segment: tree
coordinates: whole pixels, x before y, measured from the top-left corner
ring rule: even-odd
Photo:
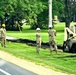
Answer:
[[[35,28],[39,27],[42,28],[46,27],[46,26],[48,22],[47,19],[48,21],[48,0],[47,2],[45,1],[36,1],[36,5],[33,7],[37,7],[32,9],[36,9],[37,10],[33,11],[36,16],[35,18],[36,20],[32,26],[31,28]],[[35,11],[36,11],[36,12],[35,13]],[[45,15],[45,16],[44,17],[44,15]]]
[[[14,30],[19,30],[19,27],[22,29],[21,27],[22,25],[21,20],[25,18],[24,7],[23,2],[24,4],[23,0],[18,0],[13,4],[12,5],[12,6],[14,10],[8,17],[8,20],[6,22],[7,25],[7,29]],[[16,23],[17,23],[17,24],[16,25]],[[20,26],[18,26],[18,25],[19,25]]]
[[[49,16],[48,11],[48,7],[49,9],[48,5],[49,5],[47,0],[43,1],[45,0],[41,0],[42,5],[44,5],[44,8],[42,8],[43,11],[39,14],[37,16],[37,22],[36,26],[42,28],[47,28],[48,26],[48,14]],[[55,16],[56,14],[61,22],[62,18],[65,18],[64,9],[64,0],[52,0],[52,15],[53,13],[52,18],[54,18],[54,14]],[[61,14],[62,14],[62,15],[61,16]]]
[[[6,23],[7,27],[6,25],[7,29],[16,29],[17,28],[16,21],[20,24],[20,27],[22,25],[21,21],[24,19],[26,19],[28,23],[31,27],[32,28],[37,28],[38,27],[43,28],[47,28],[48,24],[48,1],[46,0],[32,0],[34,1],[30,0],[10,0],[6,1],[8,0],[4,1],[6,0],[1,0],[0,5],[1,5],[0,10],[0,19],[1,23]],[[57,15],[60,20],[63,16],[64,18],[64,12],[63,14],[64,10],[63,11],[64,7],[63,0],[53,0],[53,18],[55,14],[56,15]]]
[[[54,19],[54,14],[55,16],[56,14],[61,22],[63,17],[64,18],[65,17],[64,10],[64,0],[53,0],[53,4],[52,8],[53,6],[52,12],[53,10],[53,17]]]
[[[65,0],[65,13],[66,23],[66,27],[69,27],[71,21],[75,21],[75,14],[76,10],[75,5],[76,7],[76,1],[74,0]],[[74,17],[74,18],[73,19],[73,17]]]
[[[32,28],[36,28],[37,20],[37,15],[41,13],[43,11],[43,7],[44,7],[41,2],[35,0],[31,1],[33,0],[18,0],[14,3],[17,3],[14,5],[12,4],[14,11],[10,14],[11,15],[7,17],[9,17],[7,23],[6,21],[8,28],[12,28],[10,27],[14,28],[15,25],[16,27],[15,23],[17,20],[18,22],[21,26],[21,21],[22,19],[26,19],[31,27]],[[10,26],[9,27],[9,25],[10,25]]]
[[[12,5],[11,7],[12,1],[10,0],[0,0],[0,17],[1,25],[3,22],[4,24],[7,16],[8,15],[12,12],[10,11],[13,11]]]

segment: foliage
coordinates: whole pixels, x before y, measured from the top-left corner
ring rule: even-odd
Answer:
[[[7,15],[11,14],[12,10],[13,12],[13,7],[11,5],[13,2],[10,0],[0,0],[0,17],[1,25],[3,22],[4,24],[7,17]]]
[[[37,24],[39,23],[38,16],[40,20],[40,16],[41,17],[43,17],[43,16],[38,14],[42,13],[40,12],[44,12],[43,11],[46,7],[43,2],[42,2],[39,0],[40,1],[35,0],[32,2],[33,1],[29,1],[29,8],[30,10],[28,14],[28,19],[29,23],[31,26],[31,28],[36,28],[41,25]],[[42,21],[40,21],[40,22],[41,22]]]
[[[43,11],[39,14],[37,16],[37,23],[34,23],[32,27],[33,28],[39,27],[42,28],[47,28],[48,26],[48,14],[49,16],[48,11],[48,7],[49,9],[48,5],[48,1],[47,0],[43,1],[45,0],[41,0],[42,4],[44,7],[42,9],[42,6],[38,8],[41,8]],[[62,0],[53,0],[52,3],[52,10],[53,14],[52,18],[54,18],[55,15],[57,15],[60,21],[63,21],[61,20],[65,18],[64,9],[64,1]],[[38,10],[38,12],[39,12],[39,11]],[[62,15],[61,16],[61,14],[62,14]]]
[[[36,29],[38,27],[43,28],[47,28],[48,24],[48,1],[46,0],[32,0],[34,1],[30,0],[5,0],[7,1],[3,0],[0,0],[0,6],[1,4],[0,9],[0,18],[1,24],[4,23],[6,23],[7,26],[5,27],[8,29],[18,29],[18,25],[17,27],[16,22],[17,21],[21,28],[22,24],[22,20],[24,19],[28,21],[27,22],[31,27],[32,28]],[[56,15],[57,15],[60,20],[62,17],[64,17],[64,13],[63,15],[64,9],[63,11],[64,7],[63,0],[53,0],[53,18],[55,14]]]
[[[40,7],[44,10],[39,14],[37,16],[37,22],[36,26],[42,28],[47,28],[48,26],[48,1],[44,1],[46,2],[42,1],[42,6]],[[43,5],[43,9],[42,7]]]
[[[66,0],[64,1],[65,5],[65,15],[66,23],[66,27],[69,27],[71,21],[74,21],[75,23],[76,19],[76,13],[75,15],[76,10],[75,5],[76,7],[76,1],[74,0]]]
[[[53,10],[53,18],[55,14],[56,15],[57,15],[59,20],[61,21],[63,17],[64,18],[65,18],[64,9],[64,0],[53,0],[53,7],[52,5],[53,9],[52,12]]]
[[[43,28],[47,28],[48,26],[48,17],[49,13],[48,15],[49,6],[48,6],[49,4],[47,0],[32,0],[34,1],[30,0],[8,0],[4,1],[6,0],[1,0],[0,3],[0,20],[1,24],[4,23],[6,23],[7,26],[5,27],[8,29],[17,29],[19,28],[17,24],[16,25],[16,21],[17,21],[21,29],[22,24],[22,20],[25,19],[28,25],[31,25],[29,26],[33,29],[36,29],[38,27]],[[65,17],[68,17],[64,15],[66,15],[66,14],[68,15],[65,11],[67,11],[63,9],[66,7],[65,1],[67,0],[63,1],[65,0],[52,0],[52,17],[53,19],[55,15],[57,15],[60,22],[61,21],[65,21]],[[72,5],[68,4],[69,8],[70,9],[71,9],[69,13],[72,13],[70,14],[71,18],[72,20],[73,18],[75,22],[76,12],[75,13],[76,9],[75,8],[76,2],[71,2],[73,3]]]

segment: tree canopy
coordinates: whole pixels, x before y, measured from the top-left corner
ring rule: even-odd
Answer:
[[[32,0],[34,1],[30,0],[0,0],[0,20],[1,24],[4,23],[6,24],[6,28],[8,29],[12,29],[10,28],[14,29],[15,27],[19,28],[18,27],[16,24],[16,20],[20,26],[22,25],[21,21],[24,19],[27,20],[28,24],[32,27],[30,28],[37,28],[38,27],[43,28],[47,28],[48,26],[48,14],[49,16],[48,11],[48,1],[46,0]],[[52,5],[53,9],[52,10],[53,13],[53,16],[51,17],[54,17],[54,15],[57,15],[60,21],[65,17],[64,10],[64,0],[52,0],[53,7]]]

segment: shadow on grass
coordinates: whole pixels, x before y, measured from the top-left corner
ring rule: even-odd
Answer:
[[[60,56],[54,58],[76,58],[76,55],[68,55],[64,56]]]
[[[57,30],[57,32],[64,32],[64,30]]]

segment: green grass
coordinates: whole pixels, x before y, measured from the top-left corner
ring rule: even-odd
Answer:
[[[45,49],[41,49],[40,52],[40,54],[37,54],[36,51],[36,47],[27,46],[26,44],[19,43],[7,42],[7,47],[5,48],[0,47],[0,50],[3,50],[12,54],[20,58],[33,62],[36,64],[41,65],[46,67],[51,68],[55,70],[61,71],[63,72],[76,74],[76,54],[67,53],[63,52],[58,55],[57,56],[55,52],[54,51],[52,55],[51,56],[49,50]],[[36,40],[36,30],[31,30],[30,31],[29,26],[24,26],[24,28],[22,32],[16,31],[7,31],[7,35],[12,36],[18,38],[22,38],[27,39]],[[58,44],[63,44],[64,34],[64,27],[65,27],[64,23],[59,23],[55,25],[55,30],[56,28],[57,32],[56,40]],[[44,42],[48,42],[48,29],[41,29],[41,33],[42,41]]]
[[[29,26],[22,26],[24,27],[22,32],[18,31],[13,32],[15,31],[7,31],[7,35],[10,36],[18,38],[22,38],[27,39],[36,40],[36,30],[34,29],[35,30],[31,30],[30,31]],[[57,33],[56,40],[58,44],[63,44],[64,38],[64,32],[63,34],[64,30],[64,26],[65,27],[64,23],[59,23],[54,26],[57,31]],[[48,38],[48,29],[41,29],[41,33],[42,41],[44,42],[48,42],[49,41]]]
[[[49,51],[49,50],[42,49],[40,50],[40,54],[37,54],[36,51],[36,47],[27,46],[26,44],[17,43],[7,42],[7,47],[5,48],[0,47],[0,50],[3,50],[12,54],[22,59],[24,59],[35,63],[35,64],[44,66],[48,68],[51,68],[58,71],[62,71],[63,72],[76,74],[76,54],[66,53],[64,53],[64,52],[57,55],[55,54],[57,53],[53,52],[52,56]]]

